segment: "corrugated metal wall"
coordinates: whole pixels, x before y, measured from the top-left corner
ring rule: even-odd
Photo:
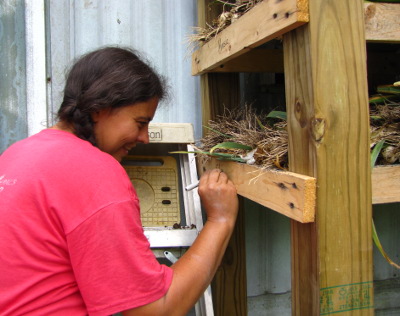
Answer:
[[[29,115],[48,108],[47,122],[39,122],[43,128],[54,123],[54,116],[60,104],[66,70],[75,58],[91,50],[107,45],[130,46],[140,51],[153,65],[158,71],[169,79],[171,98],[168,103],[160,107],[154,122],[189,122],[194,124],[196,138],[200,138],[201,128],[201,108],[199,102],[199,77],[191,77],[191,60],[185,40],[192,31],[192,27],[197,24],[197,5],[195,0],[132,0],[128,1],[120,0],[109,1],[44,0],[46,8],[46,51],[47,92],[48,105],[27,99],[27,74],[36,64],[26,66],[27,54],[25,29],[32,30],[31,26],[26,24],[26,4],[37,4],[36,0],[2,0],[0,4],[0,100],[1,104],[0,121],[0,153],[17,140],[27,137],[29,128]],[[27,103],[32,102],[36,110],[27,109]],[[29,39],[35,44],[32,34],[28,34]]]
[[[291,274],[290,245],[290,219],[249,200],[245,200],[245,224],[247,283],[248,309],[248,315],[255,316],[275,315],[286,316],[291,316]]]
[[[26,56],[25,41],[24,4],[24,0],[2,0],[0,3],[0,154],[10,145],[16,141],[27,136],[26,96],[25,61]]]
[[[197,24],[197,2],[193,0],[116,0],[112,1],[102,0],[94,1],[86,0],[82,1],[66,0],[46,0],[46,7],[48,19],[47,28],[47,43],[50,54],[48,69],[48,76],[51,80],[51,91],[49,95],[51,112],[54,113],[59,107],[64,81],[65,70],[74,58],[88,51],[107,45],[129,46],[138,50],[144,54],[161,74],[165,75],[169,80],[171,88],[171,99],[166,106],[161,106],[157,112],[154,121],[159,122],[189,122],[194,124],[196,137],[200,137],[201,127],[201,109],[199,99],[199,78],[191,76],[191,60],[185,40],[192,31],[192,27]]]

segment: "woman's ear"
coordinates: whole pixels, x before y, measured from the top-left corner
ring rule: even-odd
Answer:
[[[110,108],[105,108],[107,109],[102,109],[98,111],[94,112],[91,113],[91,117],[94,123],[96,123],[104,117],[106,117],[111,114],[112,109]]]
[[[96,123],[98,122],[100,116],[100,112],[98,110],[97,112],[93,112],[91,113],[91,117],[93,122]]]

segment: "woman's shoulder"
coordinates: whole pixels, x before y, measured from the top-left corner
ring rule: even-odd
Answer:
[[[59,161],[66,165],[70,164],[79,166],[80,169],[85,168],[89,170],[98,169],[103,169],[103,172],[107,172],[107,170],[111,170],[114,172],[122,167],[118,161],[109,154],[102,151],[98,148],[94,146],[89,142],[81,139],[71,133],[57,130],[47,130],[47,133],[53,134],[51,137],[55,139],[53,144],[49,145],[54,147],[52,148]]]
[[[123,173],[123,168],[117,160],[110,155],[102,151],[87,141],[81,139],[69,132],[53,129],[46,129],[14,145],[12,156],[24,156],[37,168],[42,168],[48,170],[53,170],[58,169],[75,174],[78,169],[82,174],[89,173],[96,174],[96,172],[100,172],[104,174],[108,173],[113,174],[119,170]]]
[[[15,174],[21,177],[40,179],[46,182],[62,179],[66,183],[72,184],[81,183],[91,183],[95,186],[107,183],[113,183],[128,189],[131,185],[130,180],[123,166],[113,157],[97,148],[87,141],[83,140],[68,132],[51,129],[46,129],[13,145],[0,156],[0,174]]]

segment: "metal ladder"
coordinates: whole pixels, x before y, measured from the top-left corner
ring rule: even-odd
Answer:
[[[165,209],[172,208],[178,204],[180,214],[184,215],[184,226],[173,222],[181,219],[177,217],[164,217],[163,208],[159,211],[151,209],[155,214],[161,217],[148,220],[142,216],[144,232],[150,243],[150,247],[159,261],[167,261],[174,263],[192,244],[203,227],[203,220],[200,199],[197,193],[197,188],[188,191],[184,190],[187,186],[198,181],[197,169],[194,154],[190,153],[177,155],[175,167],[170,165],[169,151],[194,151],[190,144],[195,142],[192,124],[178,123],[154,123],[149,126],[150,144],[137,147],[122,163],[131,178],[133,184],[137,190],[141,205],[145,205],[146,211],[154,205],[162,205],[165,201]],[[195,309],[196,316],[214,316],[211,291],[210,285],[196,304]],[[152,177],[148,176],[157,170],[162,170],[162,175]],[[151,220],[157,221],[159,225],[152,225]],[[176,174],[176,182],[173,175],[175,168]],[[143,186],[143,192],[140,192],[139,188]],[[163,223],[165,219],[170,222]]]

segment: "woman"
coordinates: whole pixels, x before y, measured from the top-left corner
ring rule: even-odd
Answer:
[[[139,201],[129,178],[119,162],[138,143],[148,143],[148,124],[153,119],[158,103],[166,94],[164,81],[131,50],[118,48],[104,48],[85,55],[75,63],[68,76],[64,93],[64,98],[58,113],[59,122],[54,126],[13,145],[0,156],[0,283],[0,315],[108,315],[120,312],[124,315],[185,315],[195,303],[212,280],[230,238],[236,218],[238,206],[236,190],[225,174],[217,170],[208,171],[201,177],[198,191],[207,214],[207,220],[201,233],[189,250],[171,267],[159,264],[151,251],[140,222]]]

